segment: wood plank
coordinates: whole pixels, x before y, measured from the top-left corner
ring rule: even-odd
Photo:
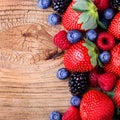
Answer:
[[[67,80],[65,81],[59,81],[56,77],[56,72],[59,68],[63,67],[63,52],[55,46],[52,42],[52,38],[54,34],[64,28],[60,25],[56,25],[58,26],[53,27],[48,24],[47,19],[48,15],[53,12],[50,8],[44,11],[37,7],[37,0],[0,0],[0,112],[0,120],[48,120],[48,116],[50,112],[54,110],[58,110],[63,113],[69,105],[70,93],[69,93]]]

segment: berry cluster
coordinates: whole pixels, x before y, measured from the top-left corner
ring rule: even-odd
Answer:
[[[65,66],[57,71],[57,79],[64,80],[68,79],[68,84],[71,94],[73,95],[70,100],[71,108],[70,106],[66,112],[62,116],[60,112],[56,111],[51,112],[49,118],[51,120],[99,120],[97,119],[104,120],[111,120],[117,117],[119,119],[120,115],[119,111],[120,105],[120,42],[119,44],[120,38],[120,0],[38,0],[38,5],[40,8],[45,9],[51,6],[55,12],[48,16],[48,22],[52,25],[56,25],[61,22],[65,29],[58,32],[53,38],[53,42],[56,46],[62,50],[66,51],[64,54],[64,58],[63,62]]]

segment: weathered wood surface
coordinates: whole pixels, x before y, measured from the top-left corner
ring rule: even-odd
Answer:
[[[48,116],[50,111],[57,110],[61,111],[63,113],[69,105],[70,92],[69,94],[67,81],[59,81],[56,77],[56,71],[63,66],[63,63],[62,51],[55,47],[52,42],[52,38],[56,32],[63,28],[59,25],[55,27],[52,27],[48,24],[47,19],[48,15],[53,11],[50,9],[44,11],[39,9],[37,6],[37,0],[0,0],[0,120],[48,120]]]

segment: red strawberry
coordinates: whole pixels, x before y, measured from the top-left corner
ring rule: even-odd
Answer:
[[[110,4],[109,5],[109,0],[92,0],[97,7],[99,11],[103,11],[108,8]]]
[[[119,80],[118,78],[117,83],[114,90],[110,92],[104,92],[110,97],[111,97],[116,106],[120,108],[120,78]]]
[[[120,108],[120,78],[117,83],[114,91],[114,95],[113,99],[115,104]]]
[[[64,30],[59,31],[55,36],[54,35],[53,41],[56,46],[63,50],[65,50],[69,48],[70,48],[71,45],[67,38],[67,32]]]
[[[62,118],[62,120],[81,120],[80,117],[79,110],[75,107],[72,106],[68,108],[68,109],[64,114]]]
[[[114,105],[111,99],[106,95],[99,91],[95,90],[91,90],[89,91],[85,94],[84,95],[81,101],[80,108],[80,115],[82,120],[112,120],[114,112]]]
[[[80,29],[82,24],[77,24],[77,22],[81,13],[82,12],[78,12],[72,9],[72,7],[74,3],[75,2],[72,2],[67,9],[65,13],[62,18],[62,25],[68,30],[76,29]]]
[[[113,49],[113,47],[115,43],[115,41],[113,35],[107,32],[102,32],[98,35],[97,42],[97,46],[102,50],[110,50],[112,47]]]
[[[94,87],[98,87],[99,86],[98,83],[98,79],[101,74],[102,74],[102,70],[98,68],[93,69],[91,72],[90,70],[89,78],[90,82],[90,86]]]
[[[69,49],[68,50],[64,55],[64,64],[67,69],[74,72],[84,72],[91,71],[97,64],[98,54],[96,52],[96,46],[91,42],[87,40],[85,41],[83,40],[75,44]]]
[[[101,75],[100,75],[98,79],[98,83],[99,83],[101,89],[106,91],[110,91],[111,90],[115,87],[116,81],[116,75],[112,73],[105,73]]]
[[[93,2],[89,0],[76,0],[76,1],[74,0],[68,7],[62,18],[62,25],[68,30],[77,29],[82,30],[95,29],[97,26],[97,21],[98,23],[101,22],[97,19],[99,18],[97,9]]]
[[[109,29],[108,27],[108,31],[112,34],[113,34],[113,36],[120,40],[120,12],[118,12],[115,16],[110,24]]]
[[[104,68],[106,72],[111,72],[119,76],[120,76],[120,44],[117,44],[114,48],[113,46],[113,50],[112,48],[110,55],[111,53],[111,57],[109,62],[104,65]]]

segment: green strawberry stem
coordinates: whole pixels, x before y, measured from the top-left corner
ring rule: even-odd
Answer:
[[[116,106],[115,107],[114,117],[113,120],[118,120],[119,117],[120,119],[120,108]]]
[[[99,51],[96,45],[92,42],[84,38],[85,42],[84,44],[83,42],[83,46],[85,46],[88,50],[88,55],[89,53],[91,63],[94,67],[97,66],[98,60],[98,55]]]
[[[94,29],[98,28],[97,27],[97,25],[98,25],[105,29],[105,26],[99,21],[99,17],[98,13],[97,8],[94,3],[90,0],[76,0],[75,4],[73,5],[73,9],[78,12],[82,12],[79,17],[78,22],[78,24],[82,24],[81,28],[85,30]]]
[[[100,27],[104,29],[107,29],[103,23],[98,19],[97,18],[97,22]]]
[[[102,91],[111,98],[115,97],[114,96],[114,90],[113,90],[109,92],[108,92]]]

